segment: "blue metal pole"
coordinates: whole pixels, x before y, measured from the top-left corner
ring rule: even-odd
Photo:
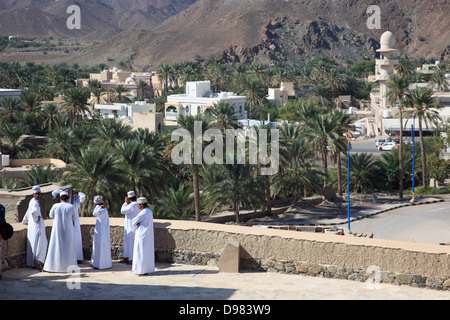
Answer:
[[[413,146],[412,157],[412,200],[410,201],[414,202],[415,200],[415,158],[415,111],[414,109],[413,118],[413,124],[412,129],[413,127],[412,134],[412,140]]]
[[[348,170],[347,179],[347,188],[348,198],[348,202],[347,206],[348,206],[347,210],[348,216],[348,229],[350,232],[350,137],[348,137],[348,167],[347,172]]]

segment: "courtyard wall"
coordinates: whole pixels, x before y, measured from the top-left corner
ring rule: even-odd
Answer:
[[[362,281],[367,281],[424,287],[440,290],[450,290],[450,247],[434,245],[325,234],[270,229],[200,222],[165,220],[155,220],[155,256],[157,261],[164,262],[218,266],[221,254],[230,239],[240,244],[240,269],[270,272],[277,272]],[[26,246],[26,226],[14,223],[15,235],[8,241],[4,241],[2,246],[3,270],[25,266]],[[120,259],[122,254],[124,218],[110,218],[112,259]],[[82,235],[85,259],[90,259],[95,223],[95,218],[81,218]],[[46,220],[48,239],[50,236],[52,221]]]

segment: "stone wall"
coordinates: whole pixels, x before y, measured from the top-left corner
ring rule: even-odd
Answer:
[[[240,244],[240,270],[250,270],[296,274],[353,280],[355,281],[378,280],[383,283],[424,287],[440,290],[450,290],[450,247],[344,236],[237,226],[185,221],[155,220],[155,248],[157,261],[217,266],[222,252],[229,240],[232,239]],[[24,266],[26,245],[26,227],[19,224],[14,224],[16,232],[12,239],[3,243],[4,269]],[[110,218],[113,259],[121,259],[123,231],[123,218]],[[85,258],[89,258],[95,222],[94,218],[81,218]],[[51,229],[51,221],[46,220],[47,234]]]

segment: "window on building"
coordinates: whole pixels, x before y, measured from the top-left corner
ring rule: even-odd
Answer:
[[[177,108],[173,106],[170,106],[166,108],[166,112],[178,113],[176,112],[178,112]]]

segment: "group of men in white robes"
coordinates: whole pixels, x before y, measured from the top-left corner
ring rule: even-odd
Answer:
[[[73,196],[73,205],[69,203],[69,195],[67,191],[56,190],[51,194],[55,197],[60,196],[60,203],[54,204],[48,215],[54,220],[49,244],[45,231],[45,224],[41,213],[39,201],[41,194],[40,186],[34,186],[33,191],[33,197],[30,201],[28,209],[21,223],[28,224],[27,265],[49,272],[64,273],[68,272],[69,268],[75,266],[83,260],[83,254],[80,223],[79,218],[79,206],[86,198],[85,194],[74,191]],[[153,213],[147,206],[147,198],[136,198],[134,191],[129,191],[120,212],[125,215],[124,233],[123,262],[132,264],[132,271],[139,275],[144,275],[155,271],[153,220]],[[95,227],[91,263],[92,267],[96,269],[107,269],[112,267],[109,214],[104,202],[102,196],[94,196],[95,208],[92,216],[97,217]]]

